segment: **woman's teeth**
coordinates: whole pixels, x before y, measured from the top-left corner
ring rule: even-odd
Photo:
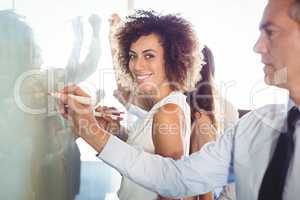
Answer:
[[[146,75],[138,75],[136,76],[137,80],[142,81],[150,77],[152,75],[150,74]]]

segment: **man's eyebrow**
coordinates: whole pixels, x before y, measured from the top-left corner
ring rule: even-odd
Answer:
[[[262,23],[259,28],[259,30],[265,30],[270,27],[272,26],[273,27],[277,27],[274,23],[270,22],[264,22],[266,23]]]

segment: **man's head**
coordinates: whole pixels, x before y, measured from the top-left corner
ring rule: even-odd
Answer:
[[[296,90],[300,90],[300,9],[300,0],[269,0],[269,2],[265,9],[260,26],[261,34],[254,48],[257,53],[261,54],[262,61],[265,65],[264,69],[265,73],[265,82],[270,85],[274,85],[279,87],[288,89],[291,92],[295,92]]]

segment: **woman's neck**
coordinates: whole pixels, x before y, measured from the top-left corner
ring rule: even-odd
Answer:
[[[154,105],[161,100],[170,94],[173,90],[168,86],[164,87],[163,85],[162,87],[160,87],[158,91],[154,92],[151,94],[142,95],[141,101],[143,102],[144,108],[146,110],[151,110]]]

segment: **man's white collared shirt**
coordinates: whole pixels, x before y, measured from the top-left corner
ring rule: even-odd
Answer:
[[[163,196],[177,198],[185,196],[190,196],[211,191],[215,188],[227,184],[229,175],[233,173],[235,177],[237,198],[241,200],[257,200],[259,189],[265,172],[269,162],[272,157],[278,138],[284,126],[288,109],[286,105],[269,105],[253,111],[245,116],[238,122],[234,128],[226,131],[216,142],[212,142],[205,145],[202,150],[180,160],[176,161],[156,155],[152,155],[144,152],[140,149],[131,147],[112,136],[99,156],[102,160],[115,168],[124,175],[147,188],[151,190],[159,193]],[[298,192],[300,188],[300,121],[296,123],[295,135],[295,153],[288,173],[284,195],[284,200],[295,200],[299,199]]]

